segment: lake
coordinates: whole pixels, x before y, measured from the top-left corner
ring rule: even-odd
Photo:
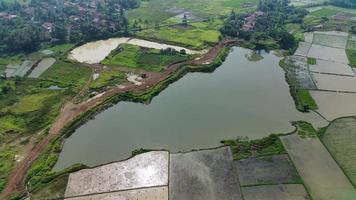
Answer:
[[[289,122],[295,120],[305,120],[318,127],[324,126],[328,123],[315,113],[302,113],[296,110],[283,71],[278,65],[280,58],[271,53],[262,53],[263,59],[256,62],[249,61],[245,56],[252,51],[242,48],[234,47],[224,63],[213,73],[190,73],[171,85],[153,99],[149,105],[127,102],[121,102],[97,115],[94,119],[77,129],[73,135],[66,140],[62,151],[54,170],[59,170],[76,163],[81,163],[92,166],[128,158],[133,150],[141,148],[156,149],[168,149],[174,152],[219,146],[222,139],[233,139],[239,136],[246,136],[250,138],[260,138],[273,133],[289,132],[295,129]]]

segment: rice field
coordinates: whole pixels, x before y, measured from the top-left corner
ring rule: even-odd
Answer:
[[[241,193],[240,195],[237,173],[233,162],[233,158],[229,147],[222,147],[222,148],[211,150],[195,151],[187,153],[183,153],[171,154],[170,159],[170,171],[169,192],[170,200],[213,200],[217,199],[232,200],[242,200]]]
[[[341,117],[347,116],[351,116],[356,115],[356,108],[355,104],[356,100],[356,94],[345,93],[341,93],[322,91],[310,91],[311,94],[316,103],[317,103],[318,107],[317,111],[325,117],[326,119],[331,120]]]
[[[241,186],[255,185],[275,184],[290,183],[294,183],[298,181],[299,177],[293,165],[287,155],[277,155],[273,156],[269,156],[263,157],[251,158],[235,161],[239,177],[239,181]]]
[[[345,53],[345,49],[329,47],[315,44],[314,43],[311,47],[307,56],[323,60],[331,61],[336,62],[348,64],[348,59]]]
[[[7,65],[5,72],[6,73],[6,77],[24,77],[27,73],[27,72],[31,70],[32,66],[36,63],[34,62],[36,61],[26,60],[19,64],[11,63]]]
[[[92,194],[115,191],[141,188],[168,185],[168,167],[169,157],[168,152],[162,151],[154,151],[138,155],[128,160],[105,165],[90,169],[81,170],[70,174],[65,194],[65,197],[69,197]]]
[[[314,32],[313,40],[313,44],[315,44],[329,47],[345,49],[348,39],[348,34],[343,32],[330,31],[324,32],[323,32],[318,31]]]
[[[112,192],[108,193],[100,194],[70,198],[70,199],[75,200],[168,200],[168,187],[166,186],[161,186],[163,187],[158,187],[142,189],[138,189],[125,191]]]
[[[49,68],[56,62],[56,59],[52,58],[46,58],[42,59],[40,63],[37,66],[30,74],[28,77],[31,78],[37,78]]]
[[[282,184],[278,185],[264,185],[258,186],[242,187],[242,191],[244,198],[244,200],[304,200],[309,199],[308,195],[303,185],[301,184]]]
[[[345,200],[354,200],[356,197],[356,190],[347,178],[343,172],[320,141],[318,138],[309,138],[301,139],[298,134],[294,134],[286,136],[282,136],[281,140],[293,162],[305,185],[310,194],[313,199],[332,200],[340,199]]]
[[[326,74],[314,73],[311,73],[314,80],[319,90],[337,91],[346,92],[356,92],[356,79],[355,77],[345,76]]]
[[[325,0],[291,0],[290,3],[291,5],[298,6],[304,6],[317,3],[322,3],[327,1]]]
[[[311,72],[327,73],[332,74],[344,75],[353,76],[355,75],[353,71],[350,66],[344,63],[340,63],[323,60],[317,59],[315,65],[309,65],[309,68]]]
[[[294,55],[299,56],[307,57],[307,56],[312,44],[307,42],[300,42],[298,47],[295,53],[294,54]]]
[[[356,118],[352,117],[346,118],[338,119],[332,122],[326,130],[322,137],[322,141],[329,151],[333,156],[337,163],[339,164],[354,186],[356,186],[356,153],[355,155],[356,149]]]

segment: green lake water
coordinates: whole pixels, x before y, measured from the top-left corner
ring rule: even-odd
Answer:
[[[55,167],[56,170],[62,169],[76,163],[82,163],[92,166],[128,158],[133,150],[141,148],[156,149],[168,149],[174,152],[219,146],[222,139],[233,139],[239,136],[246,136],[250,138],[260,138],[275,133],[289,132],[295,129],[289,121],[300,120],[309,121],[318,127],[326,125],[326,121],[313,112],[305,114],[296,110],[285,79],[283,70],[278,66],[280,58],[271,53],[263,53],[264,59],[257,62],[251,62],[246,57],[250,50],[234,47],[224,63],[212,73],[192,73],[188,74],[178,81],[172,84],[151,101],[149,105],[127,102],[121,102],[97,115],[94,119],[77,129],[73,135],[66,140],[63,150]]]

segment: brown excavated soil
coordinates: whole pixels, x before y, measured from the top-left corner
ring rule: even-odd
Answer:
[[[129,85],[124,88],[116,87],[112,88],[105,92],[99,97],[90,99],[81,103],[77,104],[70,101],[65,104],[61,110],[59,115],[56,120],[52,125],[47,136],[33,147],[26,157],[16,165],[9,177],[8,183],[0,195],[0,199],[4,199],[11,194],[15,192],[25,192],[25,180],[26,174],[31,165],[50,142],[53,139],[60,134],[61,129],[81,114],[97,106],[108,97],[118,94],[130,91],[144,91],[158,83],[164,80],[183,65],[199,65],[207,63],[212,63],[220,50],[224,47],[237,42],[234,40],[227,40],[222,42],[221,42],[212,48],[205,54],[200,59],[187,61],[170,65],[161,73],[155,73],[148,77],[141,86],[133,85]]]

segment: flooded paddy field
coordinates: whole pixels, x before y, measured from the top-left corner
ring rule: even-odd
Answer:
[[[345,52],[345,49],[340,48],[336,48],[313,44],[310,49],[308,55],[308,57],[316,58],[318,59],[332,61],[342,63],[348,63],[348,59]]]
[[[294,167],[292,163],[288,157],[288,155],[276,155],[274,156],[270,156],[255,158],[251,158],[235,161],[237,168],[239,177],[239,181],[241,186],[255,185],[276,184],[289,183],[293,183],[297,180],[299,176]]]
[[[325,126],[327,122],[315,113],[302,113],[296,110],[293,100],[289,93],[289,87],[286,82],[283,70],[278,65],[280,59],[272,54],[263,53],[264,60],[256,62],[251,62],[244,56],[251,51],[235,47],[224,63],[213,73],[191,73],[171,85],[153,99],[149,105],[127,102],[121,102],[98,115],[76,130],[74,134],[66,140],[62,151],[54,170],[62,169],[76,163],[82,163],[92,166],[112,161],[124,159],[130,156],[132,151],[139,148],[154,149],[168,149],[173,152],[220,146],[219,140],[228,139],[234,139],[239,136],[247,136],[251,138],[260,138],[273,133],[289,132],[295,129],[289,122],[296,120],[303,120],[311,122],[317,127]]]
[[[244,198],[244,200],[298,200],[304,200],[308,199],[308,195],[303,185],[301,184],[281,184],[279,185],[263,185],[259,186],[243,187],[242,190]]]
[[[344,63],[340,63],[323,60],[317,59],[315,65],[309,65],[309,67],[310,71],[314,72],[327,73],[340,75],[355,76],[355,74],[350,66]]]
[[[352,116],[356,114],[356,108],[355,104],[356,100],[356,94],[350,93],[340,93],[324,91],[310,91],[310,93],[313,98],[317,104],[318,106],[318,112],[323,115],[326,119],[331,120],[341,117],[348,116]]]
[[[313,80],[314,80],[316,84],[318,89],[323,90],[335,91],[348,92],[356,92],[356,79],[355,77],[345,76],[326,74],[312,73]]]
[[[169,186],[170,200],[213,200],[217,199],[232,200],[242,200],[241,194],[239,188],[238,178],[236,169],[234,165],[232,154],[229,147],[222,147],[222,148],[210,150],[196,151],[185,153],[171,154],[170,159],[170,179]]]
[[[350,200],[354,200],[356,197],[356,190],[347,178],[343,172],[318,138],[307,138],[303,139],[297,134],[290,135],[281,137],[282,142],[293,162],[298,172],[302,178],[306,187],[309,191],[312,198],[314,199],[333,200],[337,199]]]
[[[356,153],[355,155],[356,149],[356,118],[351,117],[349,118],[343,118],[333,121],[326,131],[322,138],[324,144],[332,155],[336,161],[341,167],[352,183],[356,186]]]

